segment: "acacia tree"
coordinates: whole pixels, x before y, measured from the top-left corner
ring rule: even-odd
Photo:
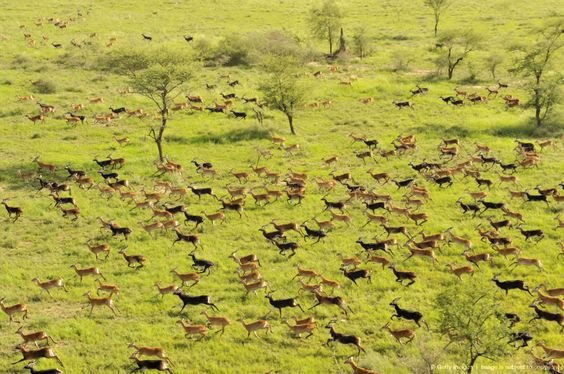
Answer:
[[[562,79],[561,75],[550,70],[554,57],[557,53],[564,45],[562,38],[564,31],[564,18],[544,26],[538,33],[539,37],[534,46],[520,46],[513,49],[520,52],[514,67],[511,71],[519,74],[529,80],[527,85],[532,93],[532,97],[527,106],[534,108],[535,114],[535,122],[537,127],[541,127],[543,122],[551,112],[560,99],[560,86]]]
[[[491,75],[493,80],[496,80],[497,78],[496,74],[498,66],[503,63],[504,59],[505,58],[501,55],[494,53],[490,53],[485,60],[485,64]]]
[[[463,284],[459,284],[448,287],[438,295],[435,301],[436,309],[439,313],[440,317],[439,331],[448,336],[450,340],[445,348],[466,356],[467,373],[471,373],[478,359],[483,358],[493,360],[506,354],[510,335],[510,331],[500,318],[504,314],[499,311],[498,299],[495,294],[480,290],[486,289],[482,283],[478,284],[479,280],[469,280]]]
[[[434,24],[434,34],[436,38],[438,32],[438,28],[440,17],[447,9],[452,3],[450,0],[425,0],[424,3],[427,7],[431,8],[434,14],[435,23]]]
[[[455,30],[445,31],[440,37],[438,41],[442,46],[441,55],[439,61],[443,64],[447,66],[447,70],[448,80],[452,79],[454,71],[459,64],[474,50],[478,48],[480,39],[479,36],[471,31],[462,32]]]
[[[334,42],[338,36],[338,31],[341,26],[341,22],[342,14],[340,9],[334,0],[326,0],[320,8],[311,8],[308,22],[309,20],[310,27],[313,35],[321,40],[327,40],[329,45],[329,53],[333,54],[333,46]]]
[[[293,58],[289,56],[285,57],[268,58],[264,65],[265,70],[268,76],[264,83],[261,84],[259,88],[262,92],[264,97],[263,100],[267,103],[270,108],[281,111],[287,118],[290,128],[291,133],[295,136],[294,120],[297,109],[304,105],[306,97],[306,90],[302,83],[297,79],[297,61]]]
[[[163,137],[169,118],[169,108],[174,99],[181,93],[181,87],[191,78],[191,74],[186,65],[186,56],[164,49],[139,52],[135,51],[120,53],[110,57],[109,62],[111,68],[126,76],[134,92],[149,99],[158,109],[160,123],[158,127],[151,127],[149,134],[156,144],[160,162],[164,161],[163,146]]]

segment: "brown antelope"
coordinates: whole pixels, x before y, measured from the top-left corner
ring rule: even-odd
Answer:
[[[320,275],[320,280],[321,278],[320,284],[324,286],[329,287],[334,290],[334,289],[339,288],[341,287],[339,283],[339,282],[327,278],[322,275]]]
[[[335,228],[335,226],[332,220],[321,221],[317,220],[318,219],[314,217],[313,219],[312,217],[312,221],[314,221],[320,229],[325,231],[329,231]]]
[[[243,321],[245,320],[241,318],[239,320],[247,331],[248,332],[248,336],[247,337],[249,338],[251,333],[253,333],[254,334],[256,338],[260,340],[260,338],[257,334],[257,331],[262,329],[267,330],[265,331],[272,333],[272,329],[270,325],[267,320],[263,319],[253,322],[248,324]]]
[[[92,103],[103,103],[104,101],[103,97],[97,97],[89,99],[89,102]]]
[[[349,364],[353,370],[353,374],[379,374],[375,371],[371,370],[360,367],[354,362],[354,357],[350,355],[345,362],[345,363]]]
[[[139,222],[144,230],[150,235],[148,236],[152,236],[151,234],[153,231],[162,230],[164,227],[163,223],[159,221],[155,221],[155,222],[149,224],[143,225],[143,223],[141,222]]]
[[[561,298],[543,294],[541,290],[542,285],[540,285],[534,289],[533,292],[537,292],[538,298],[539,301],[540,299],[541,304],[549,304],[554,305],[560,309],[560,310],[564,310],[564,302]]]
[[[238,271],[235,272],[238,274],[239,279],[245,283],[250,283],[258,281],[262,279],[262,276],[259,271],[253,271],[247,274],[242,274]]]
[[[34,343],[37,348],[38,346],[38,342],[40,341],[44,341],[46,345],[48,345],[50,339],[53,344],[57,344],[56,343],[52,337],[48,335],[43,331],[39,331],[26,333],[23,332],[23,326],[21,326],[16,332],[16,334],[19,334],[23,340],[23,344]]]
[[[272,136],[271,139],[271,141],[281,147],[283,147],[285,145],[286,139],[284,137],[276,136]]]
[[[40,156],[36,156],[33,160],[32,162],[35,162],[38,166],[39,170],[44,170],[48,171],[54,174],[57,168],[56,165],[44,163],[40,161],[39,160]]]
[[[99,268],[95,267],[85,268],[80,269],[78,268],[79,264],[74,264],[76,265],[71,265],[70,268],[74,269],[77,275],[80,279],[82,284],[82,282],[83,278],[87,276],[94,276],[98,277],[98,276],[105,280],[107,279],[104,276],[101,272]]]
[[[27,304],[17,304],[10,306],[5,306],[4,303],[5,298],[1,298],[0,301],[0,307],[4,313],[8,315],[10,320],[10,324],[13,320],[13,316],[21,312],[23,316],[22,319],[26,319],[28,316]]]
[[[193,335],[200,335],[200,338],[197,340],[200,340],[207,336],[208,329],[205,325],[197,324],[193,325],[187,324],[184,320],[183,318],[175,323],[180,324],[183,329],[185,333],[185,337],[189,339]]]
[[[109,259],[108,258],[110,254],[110,246],[106,244],[92,245],[90,244],[91,240],[90,240],[85,243],[89,250],[95,255],[97,261],[99,258],[99,254],[101,253],[105,253],[105,259]]]
[[[541,347],[545,352],[545,358],[561,359],[564,358],[564,349],[559,349],[551,348],[547,347],[543,341],[540,341],[536,343],[536,345]]]
[[[35,360],[41,358],[51,359],[55,359],[63,368],[64,366],[60,359],[54,352],[52,348],[48,347],[41,348],[34,350],[26,348],[22,343],[16,347],[18,348],[24,357],[18,361],[17,361],[12,364],[16,364],[23,361],[30,360]]]
[[[372,255],[371,256],[368,252],[368,257],[366,260],[367,264],[368,262],[372,262],[377,263],[382,265],[382,269],[383,269],[391,263],[388,259],[382,256]]]
[[[344,257],[342,253],[338,253],[337,256],[341,261],[341,267],[345,267],[352,266],[356,269],[362,262],[359,258],[355,256],[351,257],[348,258]]]
[[[169,286],[162,287],[160,286],[160,282],[156,282],[154,285],[158,290],[158,291],[161,296],[161,298],[164,298],[164,295],[169,294],[173,294],[179,287],[174,284],[169,285]]]
[[[200,280],[201,277],[200,274],[194,272],[184,273],[179,273],[176,269],[176,268],[169,271],[174,274],[175,274],[178,279],[182,282],[182,286],[186,286],[187,281],[188,282],[194,282],[188,287],[190,288],[197,284]]]
[[[331,220],[334,221],[343,222],[348,225],[351,225],[352,223],[352,218],[346,214],[338,214],[330,210],[330,213],[332,217]]]
[[[471,265],[460,266],[456,267],[452,264],[447,264],[449,265],[446,265],[454,275],[456,275],[462,282],[462,275],[467,274],[471,275],[472,276],[474,275],[474,271]]]
[[[317,326],[316,323],[299,324],[293,325],[293,326],[289,324],[288,320],[285,320],[283,323],[287,325],[293,335],[299,338],[300,338],[302,333],[306,333],[309,334],[305,337],[308,338],[313,335],[313,332]]]
[[[32,95],[28,95],[24,96],[20,96],[18,97],[18,101],[30,101],[34,100],[34,96]]]
[[[89,316],[91,315],[94,308],[94,307],[99,306],[105,306],[110,309],[113,313],[115,315],[117,315],[114,302],[111,298],[112,297],[92,297],[90,291],[86,292],[83,296],[87,297],[90,308]]]
[[[123,256],[127,263],[127,266],[130,267],[135,268],[133,269],[138,270],[143,267],[144,267],[144,264],[147,260],[145,256],[141,255],[127,255],[126,253],[127,245],[118,252]]]
[[[207,214],[205,211],[201,211],[201,213],[205,215],[208,220],[212,222],[212,225],[215,225],[215,221],[221,221],[221,223],[224,223],[226,218],[225,213],[221,211],[211,214]]]
[[[422,249],[417,247],[413,247],[413,246],[409,244],[405,245],[410,252],[410,256],[406,257],[404,261],[414,256],[418,256],[430,258],[432,260],[433,264],[438,263],[438,261],[433,250],[431,249]]]
[[[473,248],[472,242],[468,239],[456,235],[452,233],[452,227],[445,231],[445,233],[449,235],[449,238],[448,243],[452,242],[463,245],[465,249],[465,250],[469,250]]]
[[[32,278],[32,282],[36,283],[39,287],[46,291],[49,295],[50,296],[52,296],[50,290],[54,288],[61,288],[66,292],[68,292],[68,290],[64,284],[64,283],[63,279],[59,278],[54,279],[41,282],[39,278],[37,277],[33,279]]]
[[[541,260],[533,258],[519,257],[517,257],[513,263],[509,265],[509,268],[518,266],[519,265],[533,266],[537,267],[540,271],[544,271],[543,266]]]
[[[506,260],[508,255],[509,256],[514,256],[514,259],[518,257],[521,251],[520,248],[516,247],[510,247],[500,248],[494,247],[494,249],[498,254],[502,255]]]
[[[414,331],[410,329],[392,330],[389,326],[389,322],[382,327],[383,330],[387,330],[397,341],[399,343],[402,345],[405,344],[400,340],[403,338],[409,339],[405,342],[407,343],[411,342],[416,336],[415,332]]]
[[[98,296],[100,291],[110,292],[110,296],[111,298],[114,294],[119,295],[120,291],[120,289],[117,285],[104,283],[99,279],[95,280],[97,281],[99,285],[97,289]]]
[[[211,316],[204,310],[201,314],[205,316],[207,318],[208,322],[208,328],[212,326],[218,326],[220,329],[215,333],[220,333],[222,336],[224,332],[226,327],[231,324],[231,322],[228,317],[216,316]]]
[[[246,290],[246,297],[250,292],[254,292],[257,297],[258,297],[258,295],[257,291],[263,289],[266,291],[269,285],[266,281],[262,280],[252,283],[245,283],[245,282],[241,280],[241,282]]]
[[[303,280],[299,279],[298,282],[299,282],[301,287],[300,288],[298,292],[300,293],[301,291],[314,292],[317,290],[319,292],[323,292],[322,285],[318,284],[308,284],[303,282]]]
[[[304,269],[299,266],[301,265],[296,265],[296,268],[298,272],[292,279],[294,279],[298,277],[308,278],[313,279],[311,278],[316,278],[320,276],[320,274],[313,270],[308,269]]]
[[[485,262],[489,261],[491,264],[492,258],[492,256],[488,253],[481,253],[474,255],[469,255],[468,249],[463,252],[464,256],[465,256],[466,260],[474,264],[479,270],[479,262]]]
[[[173,365],[171,360],[166,354],[163,348],[157,347],[138,346],[133,342],[128,345],[128,348],[132,348],[136,350],[130,355],[130,358],[137,358],[141,356],[152,356],[157,357],[167,362],[168,364]]]

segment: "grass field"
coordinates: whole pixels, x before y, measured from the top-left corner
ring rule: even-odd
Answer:
[[[177,296],[160,297],[154,283],[178,283],[169,270],[191,271],[190,244],[171,245],[176,235],[170,231],[151,238],[138,224],[152,216],[148,210],[136,209],[116,196],[106,201],[96,190],[82,190],[73,183],[72,194],[83,214],[75,223],[62,216],[45,190],[38,192],[37,181],[22,182],[16,172],[36,170],[33,157],[58,166],[54,181],[66,178],[65,164],[84,171],[101,183],[93,157],[124,157],[127,163],[119,172],[135,190],[153,189],[156,149],[147,134],[152,119],[140,120],[123,117],[110,126],[90,123],[71,127],[61,118],[73,103],[84,103],[86,116],[108,112],[108,106],[154,111],[149,102],[136,94],[120,95],[117,90],[128,85],[124,79],[97,68],[98,58],[112,49],[144,48],[141,32],[154,36],[151,43],[174,49],[191,49],[181,35],[217,40],[224,36],[283,29],[323,52],[326,44],[310,39],[306,22],[310,1],[236,1],[78,1],[0,2],[0,197],[24,209],[24,216],[13,224],[3,215],[0,242],[0,295],[7,304],[28,303],[29,319],[23,324],[25,331],[45,330],[58,342],[53,347],[64,363],[66,373],[124,373],[130,366],[128,343],[164,347],[175,364],[175,373],[340,373],[352,370],[343,361],[357,350],[344,345],[323,346],[329,336],[324,324],[339,314],[324,305],[312,310],[320,326],[309,339],[293,339],[275,310],[268,317],[274,331],[260,340],[246,338],[246,332],[237,320],[254,321],[272,310],[262,291],[247,297],[235,274],[236,264],[226,257],[233,251],[258,254],[262,264],[261,273],[279,298],[297,296],[296,265],[315,270],[342,283],[338,291],[355,312],[347,319],[340,315],[336,330],[360,336],[367,351],[356,360],[360,365],[384,373],[430,372],[424,359],[440,353],[434,364],[452,365],[467,362],[459,352],[441,350],[448,340],[435,332],[439,316],[433,308],[435,294],[459,282],[444,266],[449,263],[466,264],[460,246],[452,245],[437,253],[439,264],[434,268],[428,260],[415,257],[403,263],[407,250],[394,251],[399,268],[417,272],[417,282],[408,289],[397,284],[390,270],[371,263],[360,267],[372,269],[372,285],[361,279],[358,288],[342,275],[337,252],[350,256],[361,253],[356,239],[386,235],[376,223],[364,227],[363,205],[357,201],[350,202],[351,227],[341,224],[319,245],[288,234],[301,245],[294,258],[281,257],[257,230],[272,220],[302,222],[319,214],[320,219],[330,218],[320,200],[324,194],[312,181],[316,177],[327,178],[330,171],[321,160],[338,154],[337,172],[350,170],[358,183],[390,195],[400,206],[403,193],[392,184],[378,185],[366,171],[385,171],[400,179],[417,175],[407,162],[438,159],[437,147],[442,138],[461,138],[460,162],[475,152],[475,141],[492,147],[492,154],[507,163],[515,159],[514,138],[533,141],[561,135],[562,107],[556,107],[552,126],[534,132],[530,110],[506,107],[501,98],[459,108],[445,105],[438,97],[452,95],[455,85],[484,94],[485,87],[496,84],[480,64],[489,51],[508,47],[513,41],[533,42],[532,29],[562,12],[561,1],[456,1],[442,20],[441,28],[470,27],[484,36],[483,48],[468,58],[479,72],[476,82],[467,83],[468,64],[461,66],[452,82],[434,77],[432,15],[419,1],[342,1],[344,32],[364,24],[374,52],[367,58],[341,64],[341,71],[316,80],[311,73],[328,68],[321,62],[302,67],[310,88],[309,101],[332,99],[331,107],[301,110],[296,119],[297,137],[290,136],[285,119],[279,112],[267,111],[264,126],[216,113],[173,113],[165,137],[165,154],[185,167],[183,174],[163,177],[176,185],[211,186],[221,196],[227,183],[237,184],[229,169],[246,170],[257,160],[256,146],[271,149],[275,157],[260,164],[285,174],[289,168],[307,172],[310,180],[303,205],[295,206],[283,200],[258,208],[249,196],[243,219],[228,211],[225,225],[204,222],[198,255],[216,262],[215,269],[189,292],[211,296],[221,312],[233,321],[222,337],[214,334],[200,341],[185,339],[178,319],[204,324],[203,307],[188,307],[180,316]],[[490,265],[482,265],[473,278],[464,278],[468,286],[499,293],[500,310],[517,312],[523,320],[514,331],[527,331],[552,347],[564,348],[564,340],[556,325],[541,321],[526,325],[534,315],[529,294],[512,291],[506,298],[489,279],[498,272],[502,279],[523,279],[532,287],[544,282],[551,287],[562,286],[563,262],[557,259],[562,234],[554,227],[563,205],[527,204],[509,198],[506,187],[497,187],[498,176],[490,170],[482,174],[497,182],[487,200],[504,202],[524,215],[526,229],[541,228],[547,236],[539,243],[524,240],[516,229],[503,229],[525,256],[542,260],[545,272],[521,266],[509,273],[508,260],[496,255]],[[454,226],[456,234],[471,238],[475,253],[494,252],[475,232],[476,225],[502,219],[502,214],[486,212],[481,218],[464,215],[454,202],[468,189],[479,190],[471,179],[457,176],[452,187],[441,189],[418,176],[433,198],[421,209],[431,216],[421,229],[397,214],[390,215],[390,225],[407,225],[412,233],[434,233]],[[218,99],[220,91],[261,97],[257,87],[265,75],[255,67],[202,67],[194,63],[194,78],[184,92],[201,95],[208,104]],[[122,294],[114,299],[120,313],[115,317],[105,308],[88,315],[85,293],[97,289],[91,278],[81,283],[70,266],[78,262],[82,267],[98,265],[110,283],[118,284]],[[391,300],[401,295],[401,306],[422,311],[432,330],[420,328],[413,343],[401,347],[382,327],[392,315]],[[360,144],[350,145],[349,132],[378,139],[386,150],[398,135],[416,134],[418,147],[415,153],[363,163],[352,151],[365,149]],[[556,187],[563,179],[562,143],[544,150],[538,168],[518,169],[521,188]],[[9,323],[7,315],[0,313],[0,373],[23,373],[20,353],[13,348],[21,341],[15,331],[22,323]],[[132,270],[118,252],[125,243],[100,230],[99,216],[134,229],[128,244],[128,254],[143,254],[148,260],[143,270]],[[499,372],[531,373],[531,355],[510,347],[509,354],[492,362],[485,359],[478,364],[495,366]],[[34,102],[18,102],[17,96],[30,95],[57,108],[56,114],[35,125],[24,117],[39,110]],[[193,214],[214,212],[220,204],[212,198],[189,195],[179,200]],[[509,83],[508,94],[526,99],[522,81],[508,74],[509,56],[499,69],[499,80]],[[391,101],[409,99],[409,90],[419,83],[431,89],[428,95],[412,98],[416,108],[397,110]],[[51,298],[30,280],[62,277],[70,291],[54,290]],[[112,246],[110,259],[97,262],[84,243],[90,239]],[[203,178],[189,163],[193,159],[212,161],[219,174],[215,179]],[[301,146],[293,157],[273,145],[269,138],[276,133]],[[406,71],[394,72],[395,51],[407,51],[415,58]],[[84,15],[62,30],[44,19],[75,17],[79,8]],[[55,83],[54,93],[34,93],[34,80],[47,80]],[[92,32],[98,33],[90,47],[72,48],[71,40],[85,41]],[[218,75],[228,73],[243,85],[231,90]],[[346,188],[339,186],[330,193],[330,201],[348,198]],[[314,297],[304,292],[298,300],[305,310],[314,304]],[[338,83],[352,73],[360,78],[349,88]],[[120,148],[113,137],[129,136],[132,144]],[[37,41],[35,47],[27,45],[22,34],[29,31]],[[247,186],[261,186],[265,182],[253,174]],[[416,327],[411,322],[393,321],[392,327]],[[104,104],[88,104],[88,98],[103,96]],[[37,368],[55,367],[54,362],[42,359]],[[286,309],[283,317],[310,315]],[[251,113],[250,106],[237,101],[235,108]],[[217,91],[205,90],[204,82],[219,84]],[[375,99],[369,106],[358,102],[367,96]],[[104,47],[110,37],[117,37],[114,47]],[[63,43],[62,49],[51,48],[50,42]],[[490,372],[484,366],[475,372]],[[34,25],[43,16],[42,26]]]

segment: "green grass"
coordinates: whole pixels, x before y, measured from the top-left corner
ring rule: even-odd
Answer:
[[[25,209],[25,216],[15,224],[3,221],[4,235],[0,236],[0,294],[8,304],[29,303],[29,321],[24,324],[26,331],[44,329],[59,343],[53,347],[65,363],[67,373],[122,373],[129,364],[128,342],[164,347],[176,365],[175,372],[348,372],[342,361],[356,350],[338,345],[334,351],[321,345],[329,338],[324,326],[338,311],[323,306],[313,310],[320,327],[308,340],[292,339],[275,312],[269,316],[274,332],[260,341],[249,338],[237,319],[256,320],[272,309],[263,295],[244,297],[243,286],[236,282],[234,263],[226,257],[235,249],[239,254],[256,253],[262,261],[261,272],[280,298],[298,295],[297,283],[291,280],[297,264],[314,269],[343,284],[339,293],[356,313],[337,323],[337,330],[361,336],[368,353],[356,361],[381,373],[426,371],[422,357],[441,351],[447,339],[419,328],[413,345],[398,346],[390,335],[380,329],[393,313],[389,301],[400,295],[402,307],[422,310],[432,329],[437,327],[437,313],[432,309],[434,294],[457,281],[443,266],[448,263],[465,264],[459,246],[446,247],[438,255],[440,265],[434,268],[424,259],[412,259],[398,266],[418,273],[418,282],[408,289],[398,286],[390,271],[371,264],[373,284],[355,287],[340,274],[337,253],[358,254],[357,238],[384,234],[377,225],[365,226],[361,203],[351,203],[352,227],[340,226],[321,244],[302,243],[297,255],[288,261],[264,241],[257,229],[272,219],[302,222],[322,212],[321,191],[311,182],[303,205],[296,207],[281,201],[259,209],[248,199],[243,220],[229,212],[226,225],[205,224],[201,236],[204,247],[198,254],[217,263],[216,269],[190,292],[210,295],[221,311],[233,321],[223,337],[214,336],[198,342],[184,339],[178,320],[179,299],[170,295],[161,300],[153,283],[176,283],[169,270],[189,271],[188,245],[171,245],[174,235],[166,232],[152,240],[137,223],[151,217],[147,211],[135,210],[118,198],[103,200],[95,190],[84,191],[73,185],[73,194],[83,214],[75,224],[62,217],[45,191],[37,193],[37,182],[22,182],[16,175],[18,170],[34,170],[33,156],[58,165],[57,178],[63,180],[65,163],[86,171],[99,181],[92,158],[112,154],[128,161],[120,173],[137,190],[152,187],[156,148],[147,135],[152,120],[121,119],[109,127],[91,124],[70,128],[60,117],[75,103],[84,103],[86,116],[107,112],[109,105],[154,111],[148,102],[135,95],[120,96],[116,90],[127,86],[123,79],[97,69],[96,62],[111,35],[118,38],[114,48],[142,48],[141,31],[150,34],[168,48],[191,49],[180,36],[186,34],[214,39],[237,33],[284,29],[308,41],[305,18],[309,5],[302,1],[226,1],[203,2],[76,2],[85,17],[61,31],[46,22],[40,27],[33,25],[38,17],[75,17],[75,7],[61,1],[45,1],[40,8],[29,1],[4,3],[0,16],[1,54],[0,59],[0,196]],[[494,84],[483,70],[474,86],[461,83],[468,73],[463,65],[452,81],[426,78],[433,68],[431,15],[418,1],[343,1],[345,31],[366,24],[375,52],[369,59],[342,64],[342,72],[317,80],[307,74],[311,100],[330,98],[334,102],[328,109],[304,110],[296,118],[297,137],[290,137],[284,117],[268,110],[263,128],[253,122],[207,113],[174,113],[165,136],[165,154],[185,167],[182,176],[166,177],[176,185],[212,186],[223,196],[223,185],[236,182],[228,170],[244,170],[257,159],[256,147],[273,149],[275,156],[263,164],[283,174],[290,168],[325,178],[331,170],[323,167],[322,159],[335,154],[340,156],[337,171],[351,170],[357,182],[393,196],[398,203],[403,193],[391,185],[378,186],[365,171],[387,171],[400,178],[415,175],[406,163],[413,160],[436,160],[440,138],[459,137],[462,143],[461,161],[474,151],[474,142],[488,144],[505,163],[514,160],[514,140],[550,136],[555,129],[534,132],[529,122],[531,112],[520,108],[506,109],[501,99],[462,108],[447,107],[436,97],[450,95],[455,85],[485,93],[485,86]],[[525,214],[526,228],[542,228],[547,236],[541,243],[525,242],[517,230],[505,230],[525,256],[542,259],[546,272],[519,267],[509,274],[504,259],[496,255],[492,265],[481,266],[472,280],[465,279],[469,286],[497,292],[489,279],[495,273],[502,273],[502,279],[523,278],[531,287],[546,281],[552,288],[561,286],[564,267],[556,257],[561,236],[553,227],[562,207],[511,201],[505,189],[492,189],[488,201],[507,201],[510,207]],[[486,50],[508,46],[512,40],[532,41],[531,29],[553,15],[560,3],[549,0],[535,1],[457,1],[442,20],[441,27],[469,26],[484,35]],[[466,188],[476,189],[474,182],[458,178],[452,188],[440,189],[420,179],[430,189],[433,200],[422,209],[432,217],[423,227],[428,234],[454,226],[457,234],[472,238],[476,253],[494,251],[480,240],[473,228],[487,218],[502,219],[499,213],[486,213],[483,218],[468,219],[453,204]],[[91,278],[80,283],[69,266],[76,263],[89,267],[97,263],[83,243],[92,237],[113,247],[109,260],[97,262],[109,282],[118,284],[123,292],[115,300],[120,312],[116,318],[107,310],[96,310],[89,318],[83,293],[96,289]],[[218,99],[219,91],[230,91],[217,76],[226,71],[244,84],[233,91],[253,97],[264,75],[255,68],[197,68],[186,92],[202,95],[208,104]],[[398,134],[416,134],[419,147],[414,154],[362,164],[352,153],[363,146],[349,146],[348,132],[379,139],[385,149]],[[561,148],[544,150],[539,168],[520,170],[517,175],[524,186],[555,186],[563,178]],[[128,254],[144,254],[148,259],[144,270],[130,270],[118,251],[125,244],[99,231],[99,215],[135,230],[128,244]],[[0,372],[13,373],[24,365],[9,365],[21,357],[13,348],[19,341],[16,322],[11,324],[3,313],[0,318]],[[513,290],[507,298],[499,291],[501,310],[517,312],[525,322],[532,318],[531,296]],[[515,329],[528,331],[551,346],[562,347],[562,337],[552,323],[520,323]],[[33,127],[24,115],[38,113],[35,103],[18,102],[16,96],[31,95],[58,108],[55,117]],[[51,299],[30,280],[35,277],[63,277],[70,292],[55,291]],[[409,89],[424,80],[431,94],[414,98],[415,110],[396,110],[390,102],[408,98]],[[192,214],[219,208],[215,200],[191,196],[181,199]],[[418,57],[405,72],[393,72],[393,52],[404,48]],[[268,138],[273,134],[286,136],[289,143],[300,143],[301,151],[292,157],[273,147]],[[212,180],[202,178],[189,163],[195,158],[213,162],[220,175]],[[532,359],[521,350],[493,362],[503,373],[505,365],[528,365]],[[500,79],[511,84],[506,93],[525,99],[522,82],[507,74],[508,60],[500,69]],[[36,93],[29,81],[39,79],[54,83],[55,93]],[[447,351],[436,364],[463,364],[463,355]],[[203,323],[202,307],[190,308],[181,316],[195,323]],[[71,47],[70,40],[86,41],[92,31],[99,36],[81,50]],[[20,24],[37,39],[37,48],[25,44]],[[60,51],[41,41],[42,34],[65,45]],[[338,84],[351,73],[360,77],[351,88]],[[112,137],[129,136],[132,145],[120,148]],[[330,194],[331,201],[348,197],[341,186]],[[298,300],[305,309],[312,305],[314,297],[304,294]],[[211,92],[204,89],[204,82],[219,82],[221,89]],[[487,52],[481,50],[468,58],[478,64]],[[328,69],[323,65],[303,67],[306,73]],[[88,104],[89,97],[104,96],[104,104]],[[408,224],[403,218],[391,215],[391,225]],[[375,103],[365,106],[358,99],[373,96]],[[407,250],[396,251],[395,262],[401,262]],[[395,321],[392,327],[414,327],[405,321]],[[284,317],[304,315],[295,310],[285,310]],[[263,185],[263,181],[253,176],[248,186]],[[251,112],[250,107],[237,102],[236,109]],[[497,175],[485,171],[484,175],[497,181]],[[40,368],[53,367],[53,363],[41,363]],[[325,44],[313,42],[320,51]],[[421,231],[409,222],[412,232]],[[532,372],[528,367],[515,372]]]

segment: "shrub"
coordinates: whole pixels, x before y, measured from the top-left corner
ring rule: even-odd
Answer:
[[[33,85],[32,91],[36,93],[45,94],[52,94],[56,92],[56,85],[53,81],[40,79],[40,81]]]

